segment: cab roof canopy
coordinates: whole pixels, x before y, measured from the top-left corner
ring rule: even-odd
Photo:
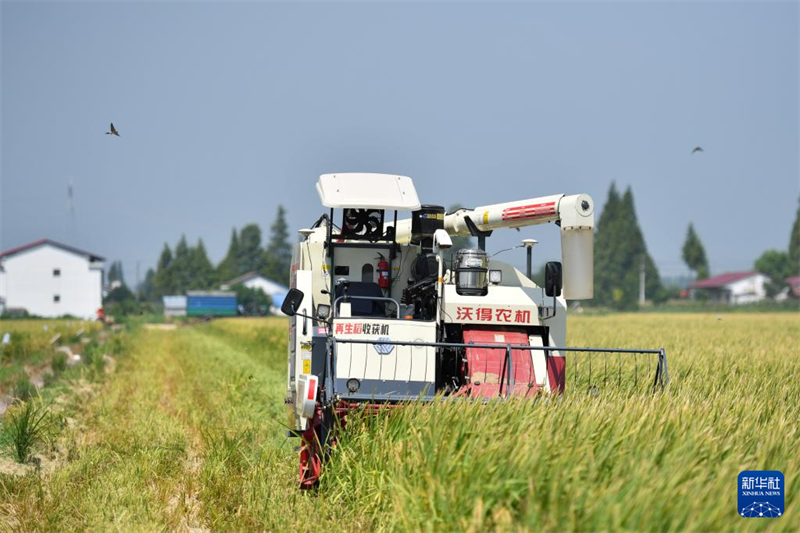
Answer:
[[[317,183],[316,187],[322,203],[325,207],[338,208],[378,209],[391,210],[419,210],[420,202],[412,180],[405,176],[371,173],[339,173],[321,175]]]

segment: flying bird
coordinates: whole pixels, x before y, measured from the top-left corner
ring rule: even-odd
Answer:
[[[119,137],[120,135],[117,130],[114,126],[112,122],[110,125],[110,130],[106,132],[106,135],[114,135]]]
[[[699,146],[696,146],[692,151],[691,153],[693,154],[699,152],[704,152],[703,148]],[[113,128],[113,125],[112,126]]]

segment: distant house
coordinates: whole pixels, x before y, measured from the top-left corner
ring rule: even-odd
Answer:
[[[734,272],[726,273],[692,283],[689,287],[691,299],[695,299],[699,294],[704,293],[710,301],[730,304],[734,305],[758,302],[766,298],[765,284],[770,280],[767,276],[757,271],[748,271],[744,272]]]
[[[96,318],[102,302],[104,257],[47,239],[42,239],[0,253],[0,299],[7,311],[24,309],[30,314],[45,317],[56,317],[67,315],[83,318]]]
[[[275,314],[280,313],[280,308],[286,295],[290,289],[275,282],[256,272],[249,272],[223,283],[220,287],[221,290],[230,290],[233,286],[241,284],[248,288],[255,288],[260,289],[271,298],[273,306],[270,311]]]
[[[800,276],[795,276],[786,279],[785,281],[789,287],[789,290],[794,297],[800,298]]]

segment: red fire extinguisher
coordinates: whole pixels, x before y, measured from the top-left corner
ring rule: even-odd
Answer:
[[[389,265],[385,258],[380,254],[379,261],[377,267],[378,268],[379,286],[382,288],[389,288]]]

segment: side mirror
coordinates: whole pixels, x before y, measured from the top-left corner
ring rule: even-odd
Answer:
[[[562,285],[562,264],[559,262],[547,262],[545,268],[545,295],[552,297],[557,297],[561,295]]]
[[[294,316],[297,312],[297,310],[302,302],[304,297],[304,293],[296,288],[290,289],[283,302],[281,307],[281,311],[288,316]]]

